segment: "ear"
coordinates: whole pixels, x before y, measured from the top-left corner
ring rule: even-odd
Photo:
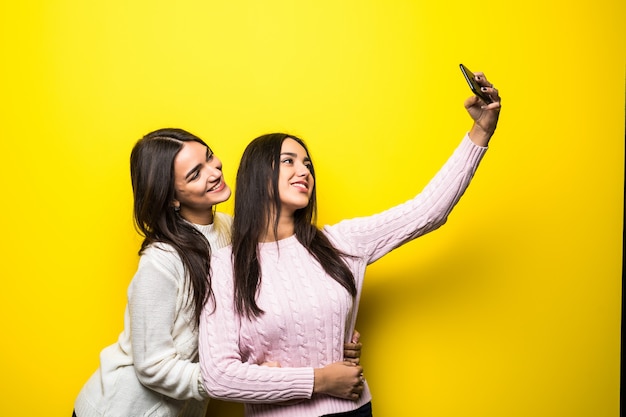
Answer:
[[[179,211],[180,209],[180,202],[177,200],[173,200],[172,202],[172,206],[175,211]]]

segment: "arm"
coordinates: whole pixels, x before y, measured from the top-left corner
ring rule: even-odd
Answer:
[[[303,367],[288,368],[267,366],[262,364],[248,363],[243,356],[238,339],[240,318],[233,309],[232,272],[229,256],[221,257],[217,254],[212,258],[213,286],[216,303],[207,303],[201,316],[199,341],[200,364],[205,389],[211,397],[234,401],[263,403],[278,402],[311,398],[313,393],[325,394],[347,399],[358,399],[363,389],[361,378],[362,368],[350,362],[337,362],[321,368]]]
[[[314,378],[313,393],[335,396],[340,398],[356,400],[360,397],[364,388],[364,381],[362,368],[358,366],[360,355],[360,344],[358,344],[358,349],[354,350],[354,358],[347,359],[343,362],[337,362],[322,368],[314,368]],[[288,405],[295,404],[304,400],[300,399],[281,401],[278,405]],[[280,363],[271,361],[273,362],[264,362],[261,366],[280,367]],[[353,369],[346,369],[351,364],[355,366]]]
[[[176,317],[180,321],[185,315],[176,296],[184,290],[182,278],[176,274],[182,274],[182,265],[179,271],[175,266],[178,256],[151,247],[142,257],[137,271],[129,289],[128,303],[130,323],[126,324],[131,330],[132,353],[137,377],[143,385],[157,392],[176,399],[189,399],[204,400],[207,396],[199,391],[199,380],[200,368],[198,363],[191,360],[196,354],[197,348],[196,335],[191,331],[190,322],[176,323]],[[182,333],[184,342],[176,344],[174,332],[181,330],[190,334]]]
[[[467,188],[487,148],[477,146],[466,135],[450,158],[422,191],[410,200],[375,215],[344,220],[335,225],[325,227],[324,231],[337,248],[361,259],[369,265],[394,249],[418,237],[433,231],[445,224],[450,213]]]
[[[418,195],[405,203],[373,216],[347,220],[334,226],[326,227],[325,231],[338,247],[364,259],[370,264],[392,250],[413,239],[437,229],[447,221],[448,216],[468,187],[479,164],[496,129],[501,107],[501,101],[497,90],[485,77],[483,73],[477,71],[476,76],[478,82],[493,99],[493,103],[487,105],[475,96],[468,98],[464,105],[474,122],[468,134],[438,173]]]

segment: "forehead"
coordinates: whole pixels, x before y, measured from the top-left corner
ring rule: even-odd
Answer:
[[[194,165],[205,160],[207,151],[208,148],[200,143],[193,141],[184,142],[183,146],[176,156],[174,162],[176,166],[181,166]]]
[[[304,147],[299,143],[295,140],[291,138],[286,138],[283,142],[281,148],[281,153],[289,153],[299,155],[297,156],[307,157],[308,155]]]

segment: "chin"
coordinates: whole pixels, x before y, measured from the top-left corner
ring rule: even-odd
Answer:
[[[218,193],[210,195],[211,199],[213,202],[213,204],[216,204],[224,202],[230,198],[231,194],[231,192],[230,188],[225,188]]]

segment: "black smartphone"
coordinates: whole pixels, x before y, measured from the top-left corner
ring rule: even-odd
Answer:
[[[477,82],[473,73],[466,67],[462,64],[460,64],[460,68],[472,92],[486,103],[488,104],[493,102],[490,96],[485,93],[481,90],[481,86]]]

